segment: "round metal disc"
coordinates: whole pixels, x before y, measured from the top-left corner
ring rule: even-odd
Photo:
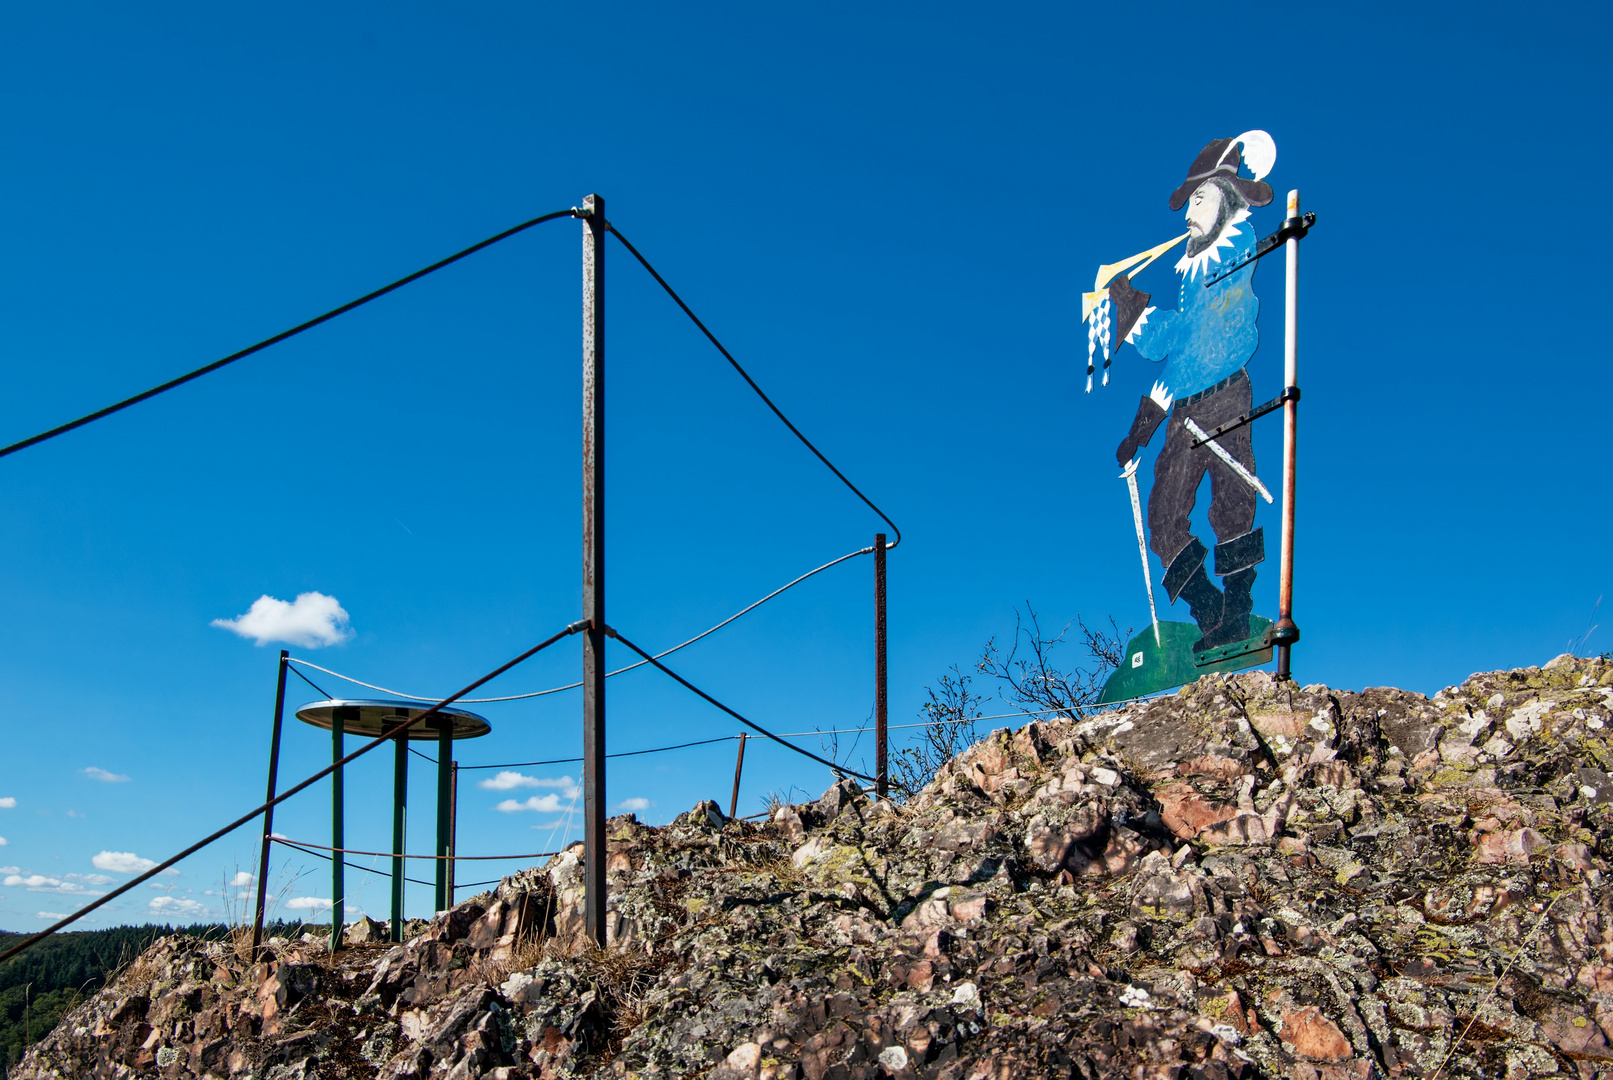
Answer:
[[[329,731],[336,710],[342,710],[344,734],[374,738],[393,728],[400,722],[419,716],[431,707],[426,703],[405,701],[332,699],[308,704],[296,710],[297,719]],[[479,737],[490,733],[491,724],[482,716],[460,709],[445,706],[431,717],[408,730],[407,736],[410,741],[438,741],[439,735],[436,725],[439,719],[451,719],[453,723],[451,735],[456,740]]]

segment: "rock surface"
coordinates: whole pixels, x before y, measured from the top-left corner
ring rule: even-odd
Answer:
[[[333,959],[317,941],[273,942],[267,959],[248,964],[227,944],[165,938],[28,1053],[14,1077],[421,1078],[706,1077],[730,1080],[1121,1078],[1613,1077],[1613,900],[1606,859],[1613,847],[1613,663],[1563,657],[1544,667],[1477,675],[1430,698],[1389,688],[1350,692],[1278,684],[1263,672],[1209,677],[1173,695],[1098,715],[996,732],[947,765],[928,789],[901,807],[871,801],[846,781],[760,825],[728,820],[709,802],[660,829],[611,819],[609,947],[583,945],[578,848],[444,913],[400,946],[367,943],[378,928],[365,925]]]

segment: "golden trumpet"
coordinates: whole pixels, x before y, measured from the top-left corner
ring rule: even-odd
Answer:
[[[1118,275],[1129,270],[1139,273],[1160,256],[1187,238],[1191,233],[1184,232],[1180,236],[1118,262],[1100,266],[1097,272],[1093,291],[1083,293],[1083,321],[1088,320],[1098,305],[1108,298],[1108,284]]]

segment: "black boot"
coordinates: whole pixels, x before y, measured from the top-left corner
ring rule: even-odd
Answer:
[[[1263,530],[1255,529],[1248,533],[1217,545],[1215,552],[1215,572],[1223,578],[1224,600],[1220,625],[1204,637],[1195,652],[1246,640],[1249,635],[1250,616],[1252,612],[1252,589],[1256,575],[1255,566],[1264,559]]]
[[[1164,576],[1163,584],[1168,597],[1173,603],[1180,597],[1187,599],[1191,614],[1202,635],[1208,636],[1222,620],[1223,600],[1221,592],[1211,583],[1203,565],[1208,553],[1202,542],[1195,538],[1173,559]],[[1196,653],[1206,647],[1202,639],[1192,647]]]

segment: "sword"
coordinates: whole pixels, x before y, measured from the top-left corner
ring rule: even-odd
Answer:
[[[1215,441],[1190,417],[1184,417],[1183,422],[1187,429],[1195,436],[1199,443],[1206,446],[1248,483],[1269,503],[1273,503],[1273,496],[1260,480],[1233,457],[1228,451]]]
[[[1135,476],[1140,459],[1134,458],[1126,466],[1121,476],[1127,481],[1144,576],[1148,597],[1156,645],[1162,647],[1156,607],[1152,587],[1151,573],[1146,546],[1138,488]]]

